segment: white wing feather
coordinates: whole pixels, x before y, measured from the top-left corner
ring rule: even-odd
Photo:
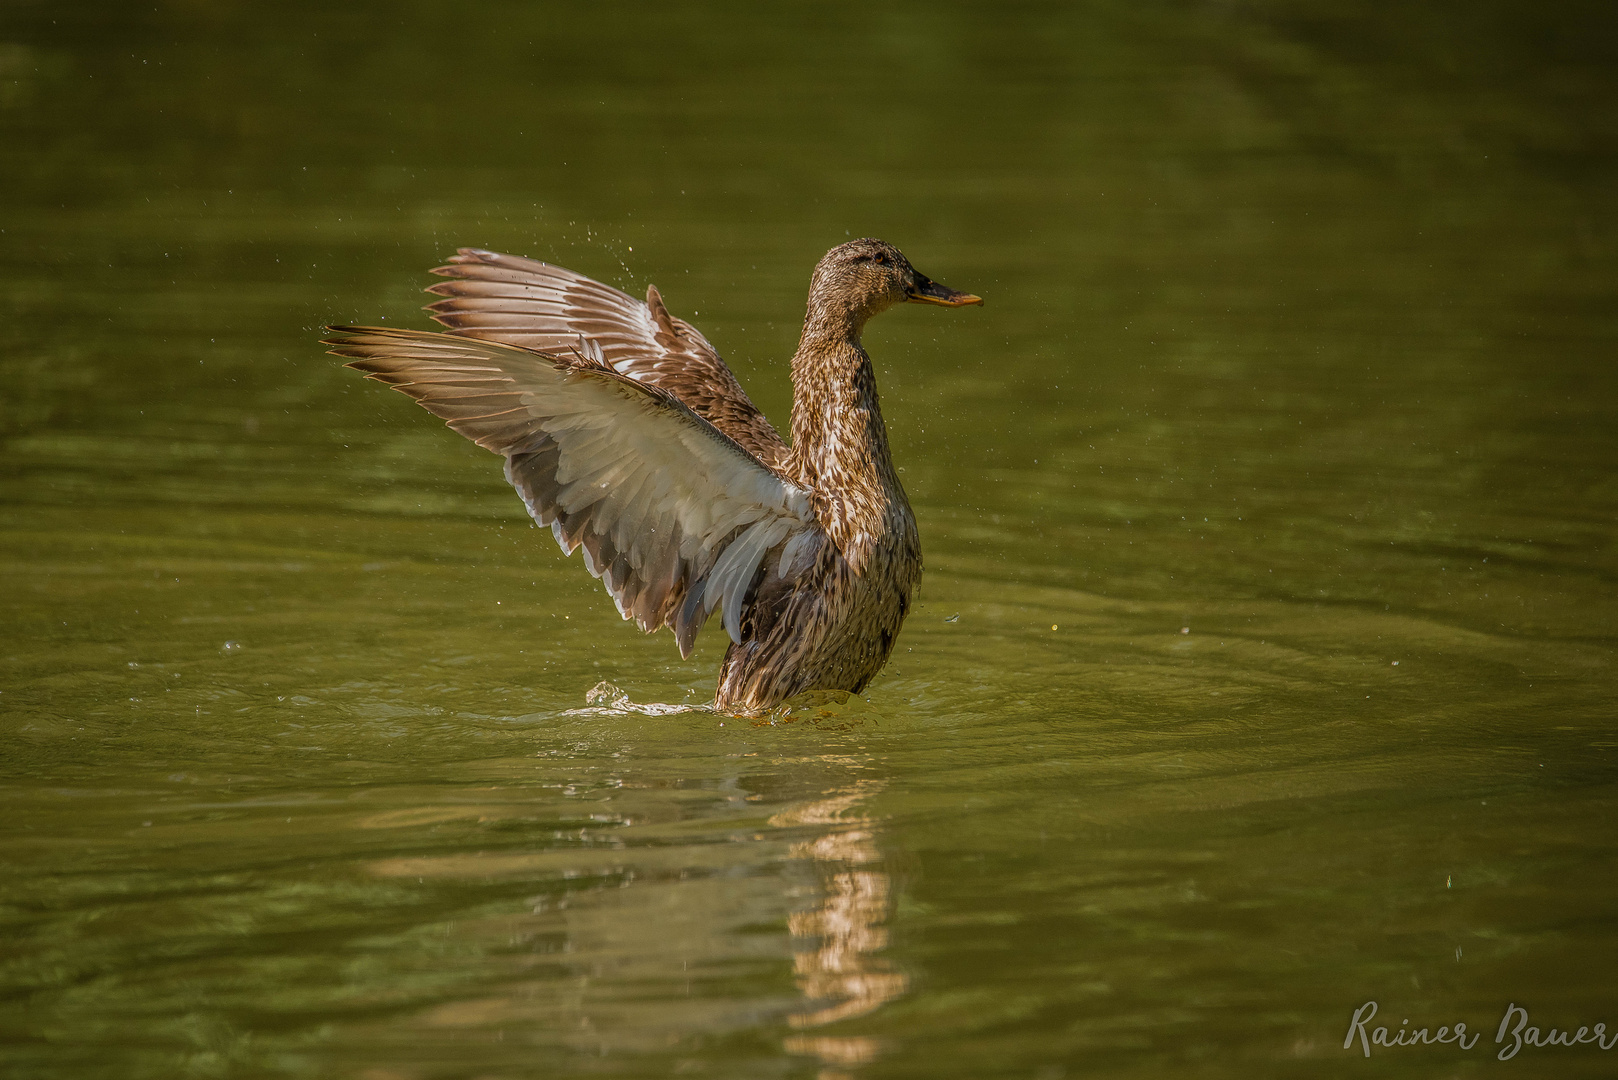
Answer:
[[[560,356],[468,337],[378,328],[334,328],[328,342],[355,367],[415,398],[458,432],[507,459],[506,473],[539,524],[549,525],[565,553],[583,546],[588,571],[603,579],[621,613],[650,631],[669,624],[687,655],[698,627],[716,607],[723,607],[726,632],[739,644],[746,593],[769,552],[781,548],[777,571],[788,570],[817,530],[807,492],[784,478],[668,393],[612,370],[595,344],[584,340],[574,356]]]

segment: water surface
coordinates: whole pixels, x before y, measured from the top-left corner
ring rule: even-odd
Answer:
[[[1529,1048],[1501,1065],[1494,1030],[1511,1002],[1543,1027],[1618,1026],[1614,752],[1618,283],[1610,194],[1618,185],[1618,27],[1604,6],[1271,3],[898,8],[453,5],[11,5],[0,19],[0,780],[1,1063],[24,1077],[1023,1076],[1609,1075],[1618,1050]],[[653,716],[585,700],[605,680],[639,703],[699,705],[710,698],[723,635],[710,628],[691,660],[622,624],[598,585],[528,522],[493,458],[319,352],[323,322],[422,326],[423,271],[463,244],[545,257],[637,293],[651,283],[715,342],[779,426],[809,267],[850,234],[887,237],[937,280],[987,297],[983,310],[895,309],[868,329],[896,454],[921,524],[927,576],[892,663],[863,697],[760,725],[693,710]],[[1485,1030],[1477,1047],[1342,1049],[1352,1011],[1374,999],[1380,1025]]]

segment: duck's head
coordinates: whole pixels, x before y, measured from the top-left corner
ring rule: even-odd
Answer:
[[[916,270],[896,247],[880,239],[862,238],[832,248],[816,266],[811,283],[810,305],[812,318],[816,309],[846,312],[859,324],[894,304],[905,302],[920,302],[953,307],[983,304],[981,297],[951,289],[931,280]]]

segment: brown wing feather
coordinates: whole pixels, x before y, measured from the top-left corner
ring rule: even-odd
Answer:
[[[353,358],[349,365],[414,398],[459,433],[507,459],[505,473],[539,523],[549,526],[566,554],[582,546],[589,572],[602,579],[622,614],[648,632],[670,625],[683,655],[689,655],[697,630],[716,606],[723,606],[726,631],[738,642],[746,593],[764,560],[799,550],[820,531],[810,511],[808,493],[773,472],[742,446],[667,391],[609,368],[593,343],[553,356],[514,346],[435,333],[366,327],[329,327],[333,354]]]
[[[669,314],[655,287],[649,288],[646,302],[563,268],[529,259],[465,247],[434,273],[451,278],[426,290],[443,298],[426,308],[453,335],[506,343],[555,354],[577,346],[580,335],[598,344],[605,363],[619,373],[668,392],[773,469],[780,467],[790,452],[781,437],[751,401],[711,344],[693,326]]]

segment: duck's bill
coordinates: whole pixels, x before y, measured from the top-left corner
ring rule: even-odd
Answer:
[[[953,307],[958,306],[983,305],[983,299],[975,295],[956,291],[931,280],[916,272],[914,286],[908,291],[908,302],[918,302]]]

